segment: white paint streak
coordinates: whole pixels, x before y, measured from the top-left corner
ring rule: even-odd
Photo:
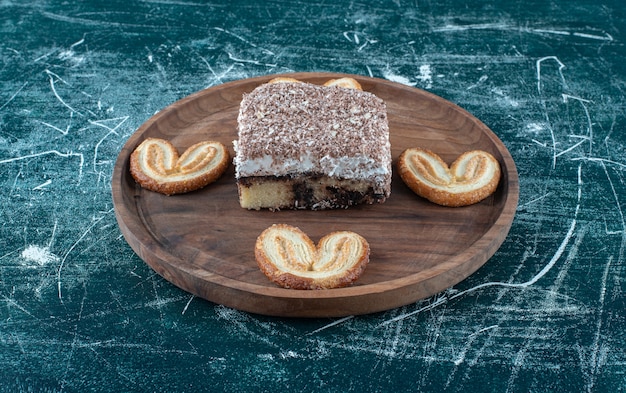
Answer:
[[[552,192],[548,192],[548,193],[533,199],[530,201],[525,203],[518,206],[518,210],[521,210],[525,208],[530,205],[542,200],[547,197],[552,195],[553,194]]]
[[[576,101],[580,103],[585,113],[587,124],[587,133],[586,137],[589,141],[589,154],[593,153],[592,152],[593,142],[593,126],[590,114],[586,104],[592,103],[592,101],[584,99],[567,94],[562,94],[563,101],[566,103],[571,99]]]
[[[558,65],[558,72],[560,76],[563,86],[567,88],[567,84],[562,71],[565,66],[556,56],[548,56],[538,59],[536,62],[536,67],[537,89],[540,97],[543,97],[543,90],[541,78],[542,78],[542,66],[543,62],[548,61],[555,61]],[[544,112],[546,124],[551,136],[553,157],[552,164],[553,169],[556,168],[557,154],[557,146],[556,137],[553,129],[551,125],[550,117],[547,110],[546,105],[545,99],[541,98],[542,104],[544,108]]]
[[[498,100],[501,104],[515,108],[519,107],[519,102],[510,97],[501,89],[497,87],[491,88],[491,92],[501,98]]]
[[[602,322],[603,318],[607,283],[612,260],[612,257],[609,257],[604,270],[601,283],[598,312],[594,337],[594,340],[591,349],[591,357],[589,360],[590,375],[588,376],[587,387],[587,392],[593,392],[594,390],[595,382],[600,374],[600,370],[604,363],[605,357],[602,355],[606,352],[601,343],[602,333]]]
[[[494,329],[498,328],[498,325],[492,325],[478,330],[468,336],[468,340],[460,352],[453,361],[455,366],[448,378],[445,385],[447,390],[454,377],[459,366],[465,362],[466,357],[467,353],[472,346],[477,337],[484,332]]]
[[[467,86],[467,90],[470,90],[475,88],[480,85],[488,79],[488,76],[486,75],[482,75],[477,82],[473,84],[468,87]]]
[[[505,23],[486,23],[482,24],[454,25],[447,25],[442,27],[434,28],[432,32],[459,32],[477,30],[484,30],[507,31],[519,32],[533,34],[567,36],[573,36],[588,39],[606,41],[612,41],[615,39],[608,33],[604,31],[602,35],[561,30],[540,28],[534,28],[520,27]]]
[[[329,328],[342,323],[348,320],[353,318],[355,316],[348,316],[339,319],[333,322],[315,330],[311,332],[307,333],[307,335],[312,335]]]
[[[424,311],[427,311],[447,302],[448,299],[444,296],[437,299],[432,303],[410,313],[404,314],[397,316],[378,325],[377,327],[385,326],[391,323],[400,321],[410,316],[418,314]]]
[[[80,116],[84,116],[83,114],[72,107],[63,100],[60,96],[56,90],[55,84],[57,80],[67,85],[67,82],[66,82],[56,74],[46,69],[45,71],[49,78],[50,87],[51,87],[53,93],[59,102],[66,107],[72,112],[74,112],[80,115]]]
[[[611,160],[597,157],[575,157],[570,160],[575,161],[579,161],[596,162],[604,164],[607,164],[619,167],[623,169],[625,169],[626,168],[626,164]]]
[[[556,62],[558,65],[558,71],[562,82],[564,86],[567,86],[562,70],[566,67],[556,56],[547,56],[542,58],[541,58],[536,61],[536,69],[537,89],[539,94],[542,95],[542,89],[541,78],[542,72],[541,70],[543,62],[550,60]]]
[[[229,59],[239,63],[246,63],[263,66],[272,67],[272,68],[277,66],[277,64],[273,64],[263,63],[259,61],[239,58],[236,57],[229,52],[228,53]]]
[[[81,181],[84,162],[84,157],[82,153],[73,153],[75,152],[62,153],[56,150],[52,150],[43,152],[39,153],[36,153],[18,157],[8,159],[0,160],[0,164],[18,161],[42,156],[52,154],[58,155],[58,156],[67,158],[72,157],[80,157],[80,162],[78,180],[80,184],[80,180]]]
[[[40,121],[40,123],[53,129],[59,132],[64,135],[67,135],[69,132],[70,125],[69,124],[65,130],[64,130],[57,127],[51,124],[46,122]]]
[[[89,123],[103,128],[109,132],[104,135],[95,145],[94,150],[94,155],[92,164],[94,173],[98,174],[99,178],[104,177],[104,173],[98,170],[98,166],[104,164],[111,163],[108,160],[104,161],[99,160],[99,149],[101,145],[109,136],[114,135],[119,136],[117,130],[128,120],[129,116],[124,116],[122,117],[93,121],[90,120]],[[113,122],[115,125],[112,127],[106,123]]]
[[[114,210],[111,209],[99,217],[94,219],[92,223],[71,246],[65,254],[62,259],[58,267],[57,272],[57,285],[58,297],[63,303],[62,296],[62,284],[61,275],[66,261],[68,257],[76,247],[89,232],[103,219],[110,213]]]
[[[574,36],[591,39],[598,40],[608,41],[612,41],[615,39],[608,33],[604,32],[604,35],[599,35],[575,32],[571,34]]]
[[[545,123],[542,123],[533,122],[526,124],[525,129],[526,127],[526,131],[536,134],[546,129],[546,127]]]
[[[49,247],[43,247],[35,245],[29,245],[22,251],[21,256],[24,259],[29,262],[34,262],[41,266],[47,265],[48,263],[58,261],[59,257],[55,254],[51,253]]]
[[[554,158],[557,158],[563,155],[568,153],[568,152],[572,151],[577,147],[581,145],[585,142],[585,140],[581,140],[568,148],[559,152],[554,155]]]
[[[403,76],[394,74],[390,71],[384,71],[383,74],[384,78],[390,80],[390,81],[402,84],[409,86],[414,86],[417,84],[409,81],[411,80]]]
[[[441,27],[435,28],[431,31],[436,32],[456,32],[474,30],[488,30],[486,29],[495,30],[509,30],[510,26],[504,23],[483,23],[485,24],[452,25],[448,25]]]
[[[18,94],[27,86],[28,82],[26,82],[9,98],[10,99],[6,102],[1,106],[0,105],[0,110],[4,109],[9,103],[13,101]]]
[[[185,314],[189,306],[196,296],[192,295],[186,304],[181,313],[183,315]]]
[[[50,178],[43,183],[37,186],[32,189],[33,191],[36,190],[43,190],[44,188],[52,183],[52,181]]]
[[[420,73],[417,77],[420,81],[424,83],[426,88],[432,88],[432,73],[431,66],[427,64],[425,64],[420,66]]]

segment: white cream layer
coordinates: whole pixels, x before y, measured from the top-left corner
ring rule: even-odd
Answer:
[[[328,156],[322,157],[318,162],[314,162],[315,158],[310,155],[306,154],[297,159],[275,159],[269,155],[254,159],[250,159],[235,163],[237,178],[253,176],[281,176],[299,173],[315,172],[319,171],[323,174],[328,176],[346,179],[364,179],[379,178],[381,179],[390,174],[390,168],[387,166],[381,166],[379,162],[369,157],[362,155],[351,157],[345,157],[335,158]]]

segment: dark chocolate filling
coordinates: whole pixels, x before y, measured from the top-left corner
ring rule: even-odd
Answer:
[[[292,182],[292,188],[294,195],[294,205],[290,208],[310,209],[315,210],[337,208],[345,208],[359,204],[366,203],[370,204],[377,203],[381,203],[386,200],[386,196],[381,193],[375,193],[373,188],[370,186],[366,192],[362,192],[338,187],[330,186],[325,187],[326,192],[322,200],[315,196],[315,190],[306,183],[322,178],[324,176],[317,174],[305,174],[306,180],[298,180],[304,175],[292,176],[273,176],[273,181],[284,182]],[[238,179],[238,183],[242,186],[247,187],[254,185],[257,180],[262,179],[268,179],[267,175],[257,177],[245,177]]]

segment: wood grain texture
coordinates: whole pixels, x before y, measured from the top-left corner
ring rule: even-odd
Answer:
[[[241,310],[268,315],[307,317],[333,317],[376,312],[408,304],[437,293],[463,280],[483,265],[503,243],[513,220],[519,195],[519,185],[515,165],[507,149],[492,131],[477,119],[456,105],[422,90],[383,80],[352,75],[367,90],[385,100],[388,110],[394,169],[399,155],[405,148],[419,146],[434,151],[449,163],[466,150],[485,149],[497,158],[502,168],[502,179],[495,194],[478,204],[461,208],[447,208],[435,205],[413,194],[394,173],[392,183],[392,195],[385,204],[361,206],[344,210],[316,211],[249,211],[239,207],[232,163],[220,180],[199,191],[170,197],[144,190],[135,183],[129,172],[129,157],[136,146],[148,137],[168,139],[181,151],[201,140],[216,140],[225,144],[233,155],[232,142],[236,137],[236,119],[242,94],[269,80],[273,75],[226,83],[193,94],[160,111],[141,126],[128,140],[118,156],[112,179],[112,191],[117,221],[126,240],[137,254],[159,274],[181,288],[205,299]],[[319,291],[302,291],[279,288],[269,281],[257,267],[254,258],[254,245],[258,235],[273,223],[285,223],[299,227],[316,242],[328,232],[340,230],[354,231],[365,237],[371,245],[371,261],[362,277],[352,287]],[[345,75],[325,73],[297,73],[288,76],[318,84]]]

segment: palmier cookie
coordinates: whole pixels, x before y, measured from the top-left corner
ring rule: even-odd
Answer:
[[[500,179],[501,171],[498,161],[489,153],[481,150],[474,150],[463,153],[454,161],[450,167],[436,154],[428,150],[419,148],[411,148],[404,151],[399,158],[398,165],[398,172],[403,181],[417,194],[439,205],[454,207],[464,206],[474,204],[486,198],[495,191]]]
[[[338,86],[346,88],[350,88],[358,90],[362,90],[360,83],[354,79],[349,77],[343,77],[343,78],[327,80],[322,86]],[[286,82],[291,83],[301,83],[301,81],[297,79],[289,77],[275,77],[267,83],[282,83]]]
[[[301,83],[301,81],[297,79],[289,77],[276,77],[272,79],[267,83],[273,84],[271,83]]]
[[[358,90],[362,90],[362,88],[359,82],[352,78],[348,77],[342,77],[344,78],[334,79],[329,80],[323,85],[326,86],[338,86],[346,88],[350,88]]]
[[[199,142],[188,148],[180,157],[176,149],[169,141],[156,138],[147,138],[132,153],[130,159],[130,172],[134,179],[144,188],[167,195],[185,193],[199,189],[217,180],[224,172],[229,164],[230,156],[224,145],[218,142],[210,141]]]
[[[316,247],[312,240],[300,229],[286,224],[275,224],[262,232],[257,239],[255,247],[255,255],[258,266],[267,277],[276,284],[285,288],[306,290],[311,289],[327,289],[344,287],[351,284],[360,277],[369,261],[370,248],[368,242],[361,236],[351,231],[337,231],[326,235],[321,239]]]

